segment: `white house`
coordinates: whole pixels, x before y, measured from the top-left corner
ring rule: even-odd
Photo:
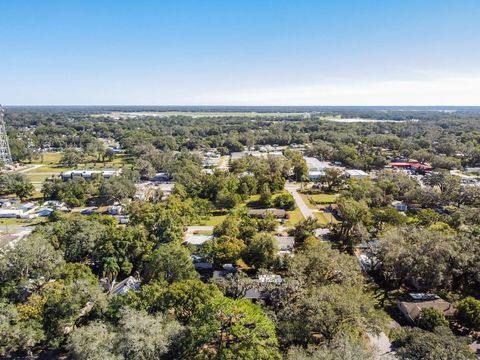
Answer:
[[[60,175],[63,180],[66,181],[76,178],[83,178],[87,180],[91,180],[94,175],[98,174],[102,176],[103,178],[107,179],[120,174],[121,170],[117,169],[104,169],[100,170],[74,170],[62,172]]]
[[[364,171],[355,169],[347,169],[349,170],[345,170],[345,176],[349,178],[360,179],[368,178],[369,176],[369,174]]]
[[[313,157],[303,157],[306,162],[308,170],[308,175],[307,175],[310,181],[313,181],[318,179],[323,176],[324,176],[325,172],[324,173],[325,169],[331,167],[331,165],[327,162],[322,162],[317,159]]]

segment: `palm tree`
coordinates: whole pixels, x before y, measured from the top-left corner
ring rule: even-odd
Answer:
[[[117,258],[111,257],[109,257],[104,260],[102,275],[106,277],[107,277],[110,289],[112,288],[118,274],[120,270],[120,268],[116,259]]]

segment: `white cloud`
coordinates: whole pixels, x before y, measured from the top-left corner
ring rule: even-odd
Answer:
[[[316,85],[308,85],[288,86],[272,88],[261,88],[219,93],[204,94],[193,99],[192,103],[203,104],[228,105],[460,105],[480,105],[480,76],[451,75],[440,77],[431,77],[420,79],[381,81],[350,81],[344,79]]]

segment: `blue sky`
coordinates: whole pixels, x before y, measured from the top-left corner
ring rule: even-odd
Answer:
[[[406,0],[288,0],[166,0],[162,1],[82,0],[55,1],[45,0],[0,0],[0,102],[12,105],[122,104],[155,105],[195,104],[242,105],[480,105],[480,1]]]

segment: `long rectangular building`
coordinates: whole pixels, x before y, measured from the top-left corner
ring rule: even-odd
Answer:
[[[111,178],[111,177],[119,175],[121,173],[121,169],[104,169],[100,170],[74,170],[62,172],[60,175],[63,180],[66,181],[77,178],[83,178],[87,180],[91,180],[94,175],[98,174],[105,179]]]

